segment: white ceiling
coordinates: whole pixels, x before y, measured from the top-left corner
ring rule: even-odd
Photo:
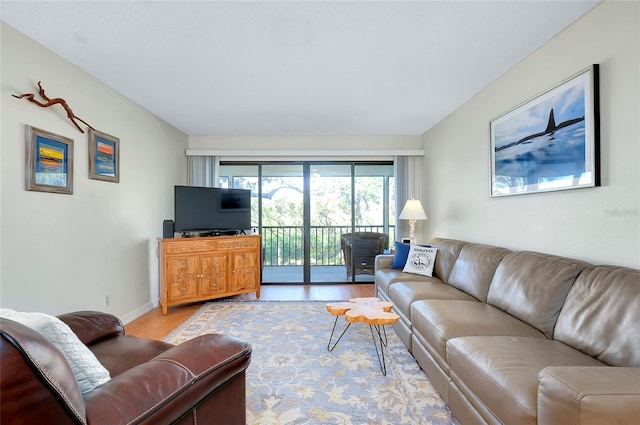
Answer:
[[[420,135],[595,6],[597,1],[123,1],[1,1],[0,18],[188,135]]]

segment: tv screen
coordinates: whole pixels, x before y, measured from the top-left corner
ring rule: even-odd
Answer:
[[[175,186],[174,199],[174,228],[175,232],[194,231],[235,230],[243,231],[251,228],[251,190],[239,189],[229,189],[187,186]]]
[[[219,189],[220,199],[220,207],[222,211],[233,210],[251,210],[251,199],[249,190],[239,189]]]

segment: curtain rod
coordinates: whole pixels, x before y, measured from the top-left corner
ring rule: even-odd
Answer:
[[[264,150],[229,150],[207,149],[188,149],[185,156],[208,156],[231,157],[278,157],[282,158],[291,157],[307,158],[324,157],[329,157],[333,158],[338,157],[384,157],[388,158],[396,156],[424,156],[424,150],[358,150],[281,150],[274,149]]]

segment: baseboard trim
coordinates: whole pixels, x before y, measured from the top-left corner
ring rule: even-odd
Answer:
[[[120,318],[120,319],[125,325],[138,318],[150,311],[154,308],[152,303],[150,302],[129,313],[121,317]]]

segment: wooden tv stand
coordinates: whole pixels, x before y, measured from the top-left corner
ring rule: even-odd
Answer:
[[[255,292],[258,299],[260,295],[261,268],[260,263],[261,244],[259,235],[239,235],[235,236],[222,236],[191,238],[158,238],[159,293],[163,316],[167,314],[169,306],[230,296],[244,293]]]

